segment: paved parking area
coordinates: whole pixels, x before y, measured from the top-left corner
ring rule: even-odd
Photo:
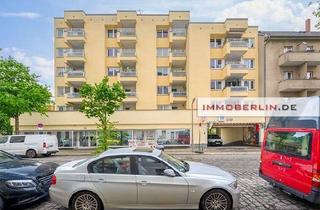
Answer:
[[[182,154],[176,155],[178,158],[201,162],[217,166],[231,173],[238,178],[241,192],[240,204],[240,209],[250,209],[254,210],[263,209],[292,210],[295,209],[300,210],[304,209],[313,210],[320,209],[320,206],[316,206],[288,194],[271,186],[265,181],[258,177],[258,171],[260,154],[258,148],[238,149],[240,148],[213,148],[215,149],[210,149],[209,154],[194,154],[196,155]],[[24,208],[24,209],[41,210],[66,210],[58,205],[50,202],[50,198],[42,201]],[[60,164],[66,162],[76,159],[86,158],[88,156],[55,156],[48,158],[38,158],[39,161],[52,161]]]

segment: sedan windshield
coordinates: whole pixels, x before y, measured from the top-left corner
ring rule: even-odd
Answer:
[[[181,172],[187,172],[189,169],[189,164],[183,161],[181,161],[173,157],[162,151],[159,157],[168,163],[176,169]]]
[[[0,164],[3,163],[11,161],[16,159],[15,157],[10,154],[3,151],[0,151]]]

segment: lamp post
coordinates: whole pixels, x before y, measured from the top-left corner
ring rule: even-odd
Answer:
[[[194,109],[193,109],[195,101],[196,101],[196,98],[193,98],[191,105],[191,112],[192,110],[191,119],[191,126],[192,124],[191,133],[191,139],[192,153],[194,150],[194,122],[193,124],[194,118]]]

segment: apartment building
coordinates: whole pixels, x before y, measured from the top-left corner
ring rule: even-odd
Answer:
[[[48,112],[48,117],[44,117],[37,114],[31,116],[22,116],[20,130],[26,133],[52,133],[58,136],[60,147],[70,147],[89,148],[95,146],[96,120],[87,118],[81,113],[77,111],[81,102],[79,90],[83,83],[99,83],[104,76],[108,75],[110,84],[118,81],[122,84],[127,96],[119,110],[112,116],[124,144],[130,139],[145,140],[155,140],[160,144],[168,144],[183,145],[196,144],[207,145],[208,124],[227,142],[246,139],[255,124],[262,123],[264,119],[254,118],[226,118],[222,116],[218,118],[198,118],[196,110],[197,97],[257,97],[259,93],[259,84],[258,27],[248,26],[248,19],[228,19],[223,22],[191,22],[189,11],[171,11],[167,14],[140,14],[135,11],[118,11],[114,14],[87,14],[83,11],[64,11],[64,17],[55,18],[54,22],[55,74],[55,112]],[[39,123],[44,124],[43,130],[36,130]]]
[[[261,96],[274,97],[303,97],[320,95],[320,32],[310,32],[310,19],[306,20],[305,31],[264,31],[260,32],[259,40],[260,58],[261,62],[260,69],[261,71],[260,76],[261,80],[260,85]]]

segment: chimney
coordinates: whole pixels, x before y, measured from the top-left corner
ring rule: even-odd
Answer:
[[[311,30],[311,22],[310,18],[309,18],[305,20],[305,32],[310,32]]]

